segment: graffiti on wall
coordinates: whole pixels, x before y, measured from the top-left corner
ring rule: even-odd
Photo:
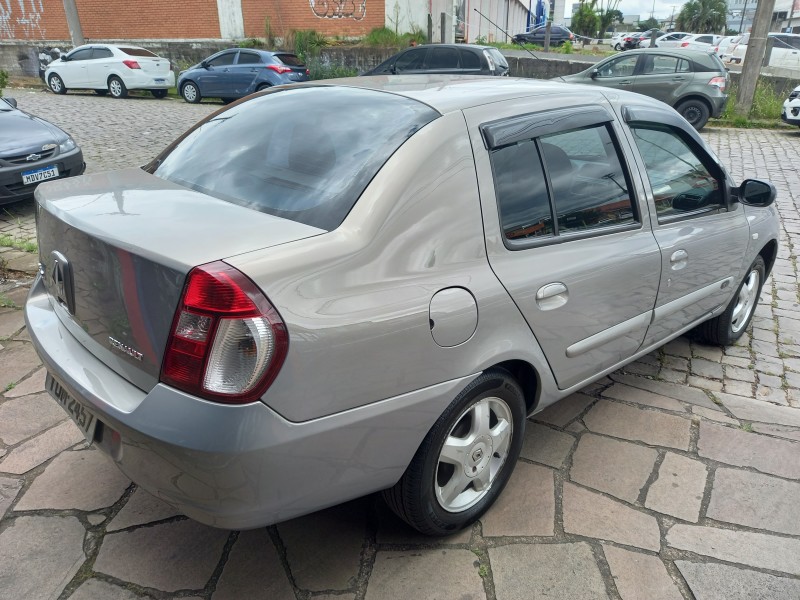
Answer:
[[[366,14],[366,4],[367,0],[309,0],[310,7],[314,15],[319,18],[332,19],[347,19],[362,20]]]
[[[36,37],[45,39],[45,31],[42,25],[44,10],[42,0],[0,0],[0,39],[28,39]]]

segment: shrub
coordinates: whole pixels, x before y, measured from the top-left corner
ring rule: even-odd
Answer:
[[[561,46],[560,51],[562,54],[572,54],[573,52],[573,46],[571,42],[567,40],[563,42]]]
[[[314,30],[291,30],[285,37],[282,44],[288,49],[293,49],[294,53],[300,57],[304,62],[308,62],[312,58],[318,56],[322,48],[329,44],[325,36]]]
[[[350,77],[358,75],[358,69],[347,67],[341,65],[326,63],[317,58],[314,58],[306,62],[306,65],[309,70],[309,77],[313,80],[338,78],[343,77]]]
[[[376,47],[395,47],[401,45],[401,36],[400,36],[390,29],[386,27],[379,27],[371,30],[363,39],[362,43],[367,46]]]
[[[248,38],[250,39],[245,39],[238,42],[236,46],[243,48],[254,48],[258,49],[265,48],[265,43],[260,40],[256,38]]]
[[[2,92],[4,87],[5,88],[8,82],[8,75],[6,71],[2,70],[0,70],[0,97],[2,97]]]

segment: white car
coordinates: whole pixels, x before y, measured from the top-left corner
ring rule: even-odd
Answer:
[[[714,49],[714,51],[724,63],[732,50],[736,42],[735,41],[740,36],[728,36],[722,38],[717,44]]]
[[[800,126],[800,85],[793,90],[785,101],[782,108],[781,119],[786,123],[791,125]]]
[[[716,46],[722,38],[722,36],[710,34],[691,34],[680,41],[676,47],[684,49],[706,51],[712,53],[714,52]]]
[[[620,32],[614,34],[610,39],[609,37],[608,43],[613,49],[618,51],[622,49],[624,42],[625,37],[632,34],[629,32]]]
[[[656,47],[661,48],[676,48],[680,46],[680,42],[692,34],[685,32],[672,32],[661,36],[656,39]]]
[[[64,94],[69,89],[91,89],[101,96],[108,93],[115,98],[125,98],[129,90],[140,89],[148,90],[157,98],[166,97],[169,88],[175,86],[175,77],[168,59],[162,58],[146,49],[130,45],[91,44],[77,47],[67,54],[50,63],[45,73],[45,80],[53,93]]]
[[[772,40],[772,48],[767,66],[773,67],[800,70],[800,34],[780,33],[768,33],[768,37]],[[742,35],[740,40],[730,52],[728,62],[742,64],[746,55],[750,34],[748,33]]]

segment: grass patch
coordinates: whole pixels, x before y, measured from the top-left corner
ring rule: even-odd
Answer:
[[[745,422],[740,425],[739,429],[746,432],[753,432],[753,428],[752,423],[748,422]]]
[[[385,48],[402,47],[411,45],[412,41],[418,44],[422,44],[426,43],[426,36],[421,29],[415,29],[410,32],[400,34],[386,27],[379,27],[371,30],[360,42],[362,46]]]
[[[2,97],[2,90],[7,86],[8,82],[8,74],[5,70],[0,70],[0,97]]]
[[[779,125],[784,126],[780,120],[784,97],[778,94],[772,84],[760,78],[757,84],[749,118],[740,116],[735,113],[735,107],[738,90],[734,85],[729,91],[729,100],[720,119],[732,124],[729,126],[748,128],[758,128],[769,127],[768,123],[775,122]]]
[[[18,308],[15,302],[6,295],[1,293],[0,294],[0,308]]]
[[[0,237],[0,247],[8,247],[30,253],[35,253],[39,250],[36,242],[28,240],[19,240],[7,234],[2,234]]]

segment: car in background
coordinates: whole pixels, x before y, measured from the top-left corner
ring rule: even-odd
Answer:
[[[36,194],[40,269],[24,307],[27,330],[46,371],[45,388],[96,450],[134,482],[185,515],[215,527],[252,530],[382,490],[389,507],[412,527],[429,535],[450,535],[478,520],[502,493],[524,445],[528,417],[690,330],[714,346],[730,345],[746,333],[777,254],[780,226],[772,183],[749,179],[738,185],[696,132],[667,105],[637,94],[523,79],[427,75],[367,77],[288,86],[253,95],[208,116],[147,165],[41,186]],[[61,478],[56,494],[89,484],[78,476]]]
[[[661,35],[661,30],[651,29],[646,31],[633,33],[625,38],[623,44],[623,50],[639,49],[649,47],[651,39],[654,35]]]
[[[779,68],[793,69],[797,70],[800,69],[800,34],[780,33],[768,33],[768,37],[772,44],[772,48],[768,62],[768,66]],[[727,61],[733,63],[742,64],[745,58],[750,37],[750,32],[742,35],[731,51]]]
[[[728,98],[726,92],[729,82],[727,70],[716,55],[700,51],[655,48],[651,49],[635,50],[608,58],[579,73],[557,78],[562,81],[623,89],[653,97],[672,106],[697,130],[701,130],[710,117],[718,117],[724,109]]]
[[[719,40],[714,48],[714,53],[725,63],[729,53],[733,47],[734,41],[739,36],[726,36]]]
[[[12,98],[0,98],[0,205],[25,200],[32,198],[37,185],[44,181],[80,175],[86,169],[82,152],[70,135],[48,121],[27,113],[17,108],[17,102]]]
[[[696,50],[710,52],[714,52],[717,45],[722,38],[722,36],[710,34],[691,34],[681,40],[677,47],[689,50]]]
[[[309,70],[299,57],[292,53],[286,52],[239,48],[232,48],[217,53],[184,71],[180,72],[177,83],[178,91],[187,103],[198,103],[204,98],[220,98],[226,101],[231,101],[268,88],[277,85],[309,81]]]
[[[624,42],[624,38],[628,36],[632,35],[632,32],[619,32],[612,35],[612,37],[607,40],[607,42],[611,48],[618,51],[622,50],[622,46]]]
[[[161,57],[146,49],[131,45],[91,44],[78,47],[50,63],[43,76],[50,90],[57,94],[64,94],[70,89],[86,89],[93,90],[99,95],[109,94],[115,98],[127,97],[129,90],[149,90],[155,98],[165,98],[169,89],[175,85],[175,77],[168,59]]]
[[[655,43],[655,47],[662,48],[674,48],[679,46],[681,40],[691,35],[690,33],[682,32],[672,32],[657,37]]]
[[[526,33],[519,34],[512,36],[515,42],[523,44],[531,44],[544,45],[546,33],[546,26],[539,26]],[[559,46],[568,41],[572,43],[575,39],[574,35],[566,26],[560,25],[552,25],[550,33],[550,46]]]
[[[509,66],[506,59],[498,49],[494,47],[470,44],[431,44],[409,48],[398,53],[362,75],[417,74],[483,75],[496,76],[509,76]]]
[[[790,125],[800,126],[800,86],[797,86],[790,94],[783,104],[782,108],[781,119],[786,123]]]

